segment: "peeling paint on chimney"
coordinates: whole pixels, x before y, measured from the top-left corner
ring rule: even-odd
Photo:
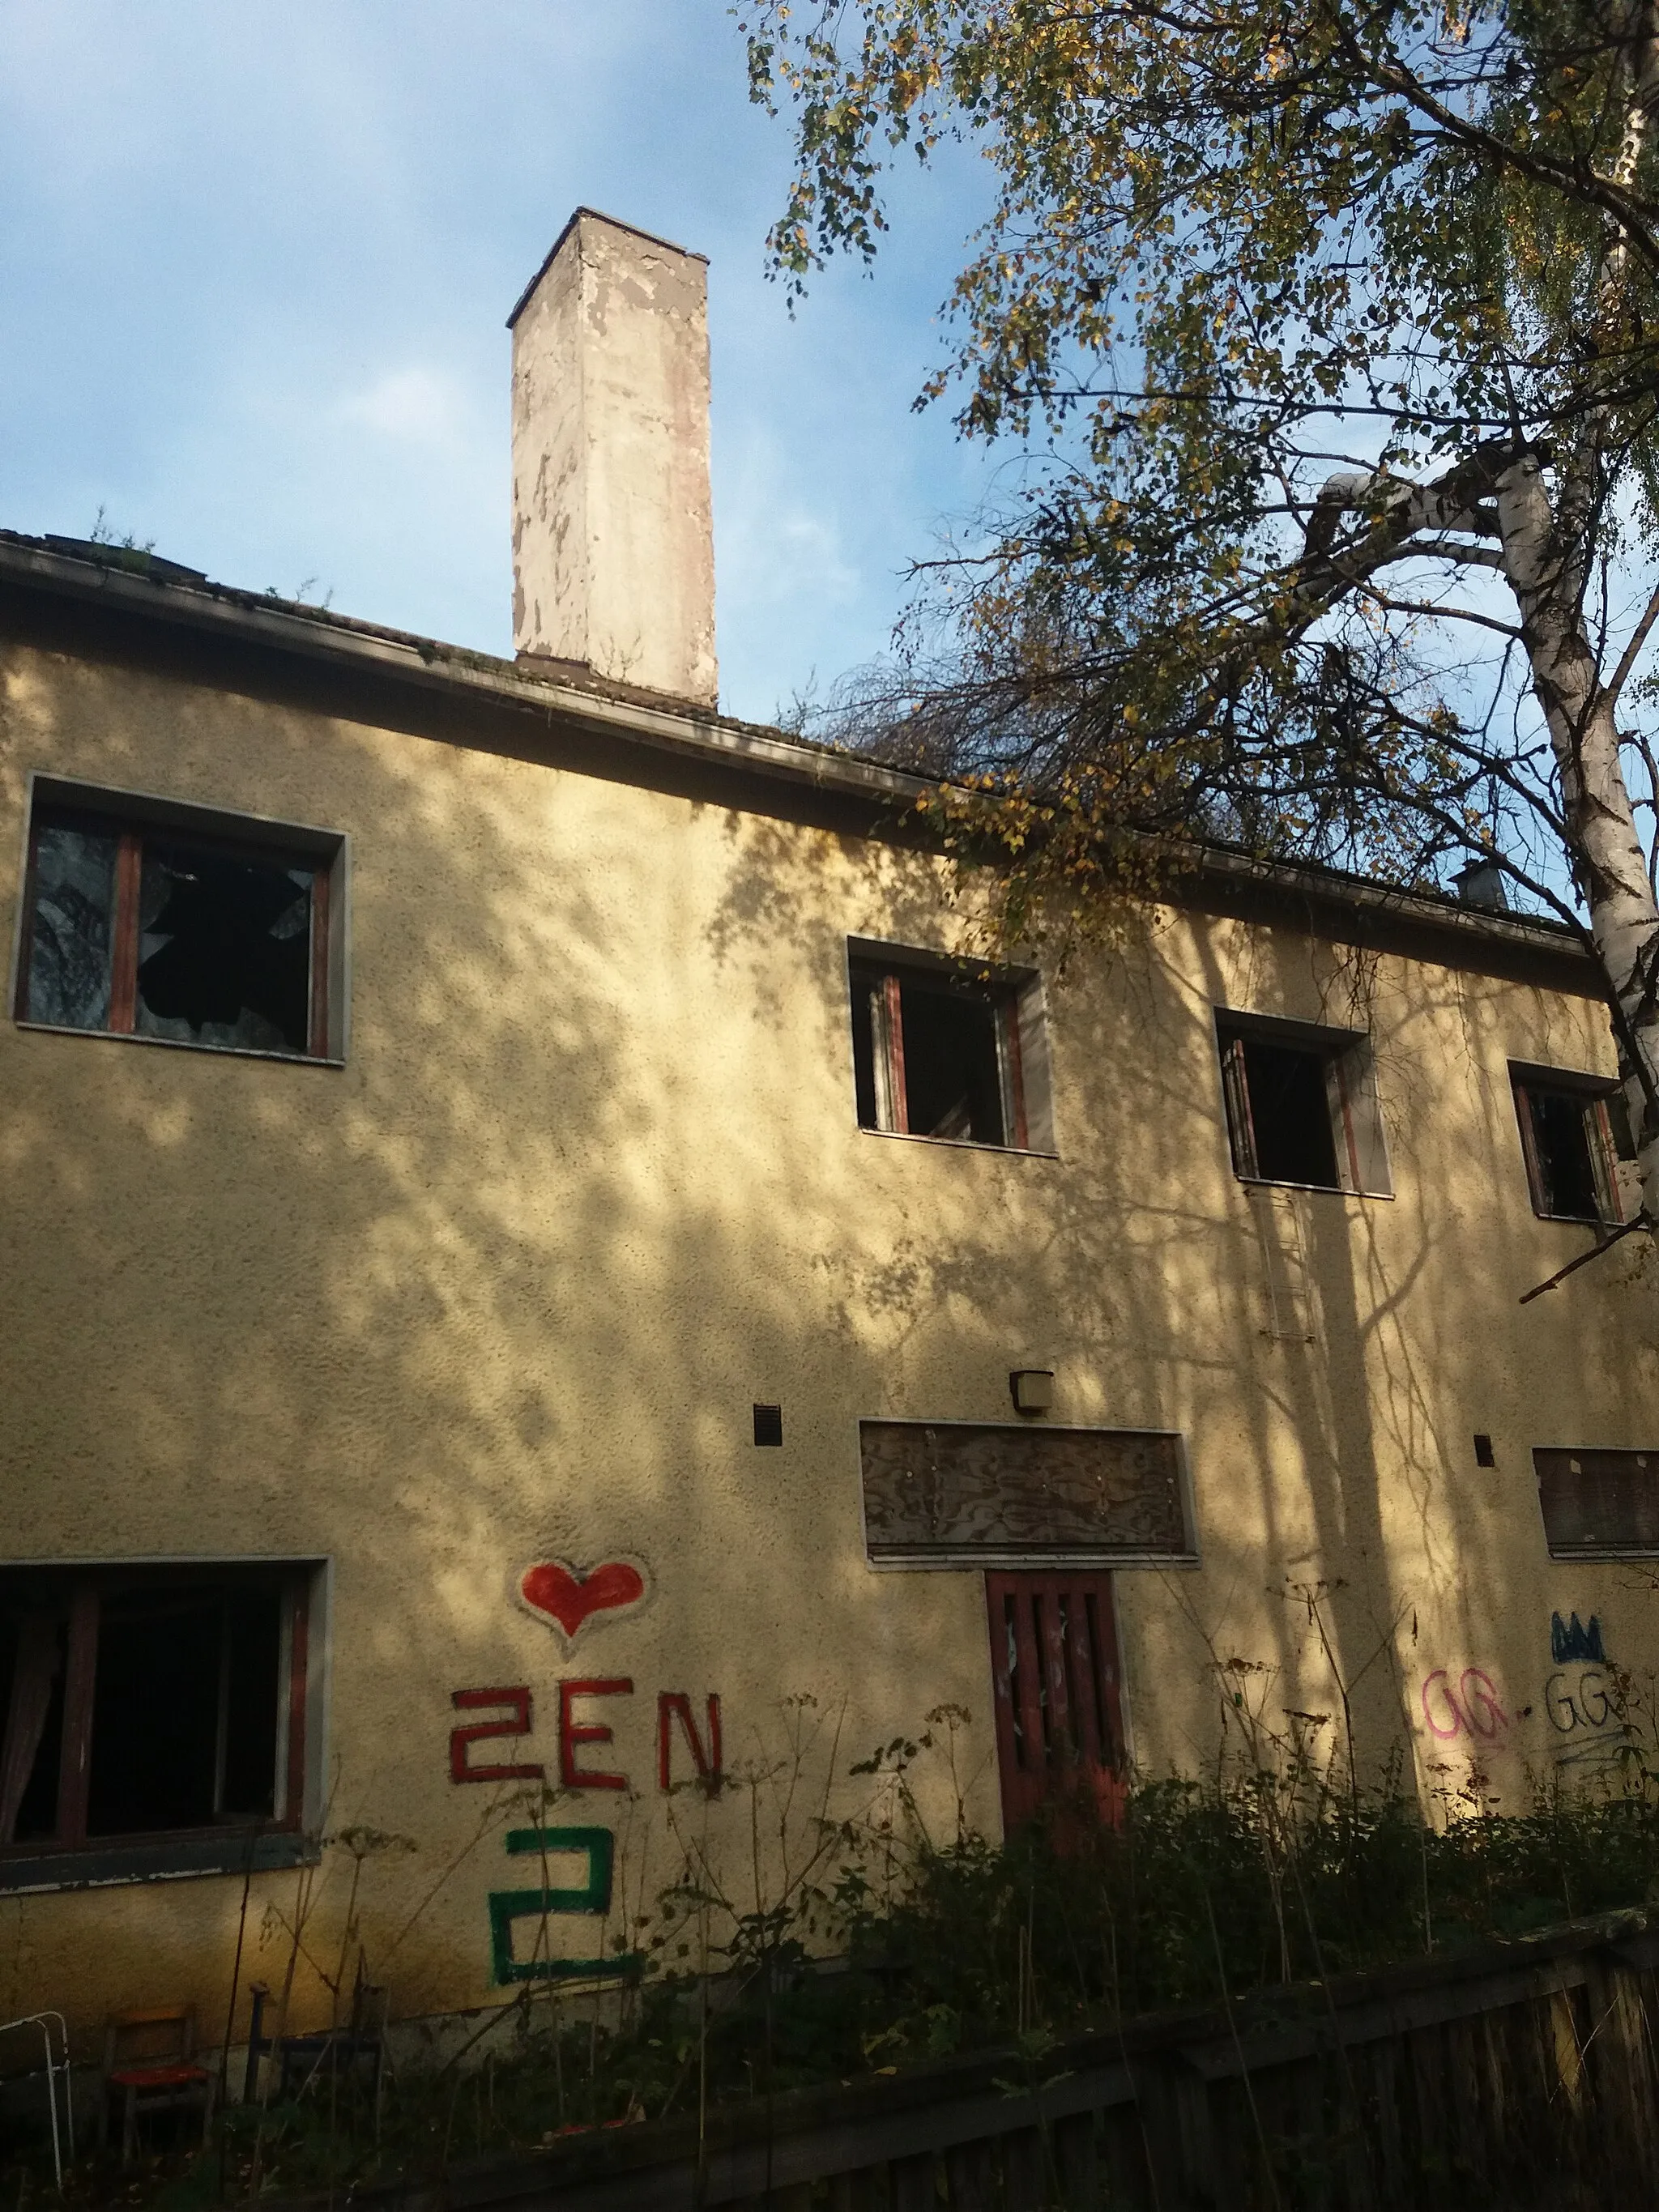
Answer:
[[[513,506],[515,647],[518,652],[580,664],[598,676],[714,707],[717,697],[710,461],[706,260],[585,208],[574,214],[508,321],[513,332]]]

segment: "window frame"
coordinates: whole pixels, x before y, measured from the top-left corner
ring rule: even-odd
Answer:
[[[1560,1444],[1532,1448],[1532,1459],[1547,1554],[1553,1560],[1579,1563],[1659,1558],[1659,1512],[1650,1516],[1650,1534],[1622,1537],[1601,1534],[1574,1536],[1566,1532],[1556,1507],[1563,1492],[1571,1486],[1561,1479],[1568,1474],[1586,1488],[1566,1503],[1566,1517],[1583,1513],[1587,1498],[1594,1498],[1597,1484],[1614,1484],[1620,1474],[1628,1478],[1647,1474],[1650,1460],[1659,1478],[1659,1448]]]
[[[297,1065],[344,1066],[349,1030],[349,841],[346,833],[36,772],[27,777],[20,880],[7,1001],[15,1027],[37,1033],[82,1037]],[[148,1034],[136,1027],[138,904],[143,850],[146,838],[192,842],[291,866],[313,864],[307,1051],[301,1053]],[[61,815],[101,825],[118,837],[111,969],[111,1022],[94,1029],[37,1019],[27,1009],[35,916],[39,839],[45,817]]]
[[[281,1868],[314,1859],[318,1846],[313,1830],[320,1777],[326,1649],[326,1561],[242,1557],[207,1559],[0,1560],[0,1577],[34,1578],[64,1607],[67,1620],[54,1828],[52,1835],[0,1843],[0,1895],[188,1875]],[[225,1588],[239,1581],[275,1586],[281,1607],[274,1809],[270,1816],[242,1816],[185,1827],[105,1834],[88,1834],[92,1733],[96,1694],[100,1613],[107,1595],[146,1586]],[[8,1717],[0,1708],[0,1745]]]
[[[1236,1180],[1248,1187],[1298,1190],[1343,1196],[1393,1200],[1395,1192],[1376,1081],[1375,1057],[1370,1034],[1216,1005],[1212,1015],[1230,1158]],[[1327,1183],[1266,1176],[1260,1170],[1252,1108],[1243,1061],[1243,1043],[1248,1036],[1275,1048],[1303,1052],[1322,1060],[1337,1182]]]
[[[1601,1230],[1620,1227],[1630,1218],[1618,1171],[1620,1154],[1608,1109],[1620,1092],[1618,1081],[1582,1072],[1512,1060],[1508,1064],[1510,1086],[1532,1212],[1538,1219]],[[1549,1195],[1532,1107],[1534,1093],[1577,1100],[1583,1115],[1591,1176],[1600,1209],[1595,1215],[1556,1211],[1546,1203]]]
[[[890,941],[848,937],[845,947],[848,1041],[852,1044],[855,1126],[862,1134],[1001,1155],[1055,1158],[1045,1000],[1038,971],[951,956]],[[1004,1142],[993,1143],[979,1138],[940,1136],[908,1128],[900,995],[905,978],[950,981],[982,999],[994,1011]],[[886,1090],[895,1127],[870,1124],[857,1118],[857,1040],[859,974],[860,970],[877,969],[884,988],[884,1037],[872,1034],[872,1047],[878,1097]]]

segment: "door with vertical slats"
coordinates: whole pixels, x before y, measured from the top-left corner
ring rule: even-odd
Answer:
[[[994,1699],[1005,1833],[1044,1810],[1115,1821],[1121,1808],[1124,1784],[1116,1636],[1109,1571],[988,1571],[986,1584],[992,1650]]]

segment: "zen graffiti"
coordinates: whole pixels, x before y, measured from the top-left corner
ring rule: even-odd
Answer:
[[[626,1791],[633,1786],[614,1751],[616,1701],[635,1697],[631,1677],[563,1678],[556,1686],[556,1781],[565,1790]],[[546,1761],[481,1755],[477,1747],[529,1737],[534,1726],[532,1691],[526,1684],[456,1690],[450,1701],[458,1712],[488,1712],[493,1717],[457,1724],[449,1734],[449,1771],[451,1782],[462,1784],[546,1781]],[[717,1790],[722,1771],[720,1699],[708,1692],[700,1718],[690,1692],[665,1689],[656,1695],[656,1769],[657,1787],[665,1794],[677,1787],[677,1777]]]
[[[493,1979],[498,1984],[632,1976],[640,1964],[635,1954],[559,1957],[552,1954],[548,1925],[555,1917],[579,1916],[604,1923],[611,1906],[615,1841],[610,1831],[599,1826],[509,1830],[504,1840],[508,1855],[539,1859],[542,1880],[538,1887],[492,1892],[488,1899]],[[574,1884],[554,1886],[549,1875],[551,1862],[580,1861],[583,1878]],[[537,1923],[528,1957],[516,1957],[513,1927],[524,1920]]]
[[[497,1983],[584,1980],[631,1975],[640,1964],[631,1954],[606,1954],[600,1941],[611,1906],[615,1843],[608,1827],[563,1826],[508,1830],[503,1843],[509,1856],[540,1859],[540,1884],[493,1890],[487,1899],[493,1979]],[[563,1678],[554,1686],[557,1783],[563,1790],[628,1792],[632,1780],[616,1747],[617,1702],[635,1696],[631,1677]],[[548,1782],[547,1762],[518,1756],[502,1758],[484,1747],[519,1746],[535,1731],[534,1695],[529,1685],[473,1687],[451,1692],[456,1712],[483,1717],[459,1722],[449,1732],[449,1775],[454,1784]],[[667,1689],[656,1695],[656,1785],[665,1795],[690,1783],[714,1794],[720,1789],[722,1771],[720,1700],[714,1692],[704,1698],[701,1717],[689,1692]],[[565,1955],[555,1929],[599,1923],[593,1939],[576,1938],[576,1955]],[[550,1868],[574,1862],[580,1879],[554,1881]],[[527,1924],[527,1950],[515,1947],[514,1929]]]

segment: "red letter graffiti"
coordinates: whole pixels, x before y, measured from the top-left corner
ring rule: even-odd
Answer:
[[[1464,1714],[1474,1733],[1490,1739],[1509,1725],[1508,1717],[1498,1704],[1494,1684],[1484,1670],[1472,1668],[1466,1669],[1460,1680],[1460,1697]],[[1472,1691],[1471,1683],[1480,1686]]]
[[[1463,1670],[1456,1692],[1449,1687],[1448,1670],[1437,1668],[1426,1677],[1421,1687],[1420,1704],[1425,1723],[1436,1737],[1447,1741],[1465,1732],[1489,1740],[1510,1725],[1509,1717],[1499,1705],[1493,1680],[1484,1670],[1474,1667]],[[1440,1693],[1449,1717],[1449,1724],[1443,1724],[1431,1710],[1431,1694],[1436,1684],[1441,1685]]]
[[[1455,1696],[1447,1685],[1447,1669],[1439,1668],[1428,1674],[1422,1686],[1420,1701],[1425,1723],[1437,1737],[1443,1741],[1450,1740],[1463,1731],[1465,1723]],[[1451,1715],[1450,1725],[1443,1726],[1437,1721],[1430,1709],[1430,1694],[1436,1682],[1443,1686],[1442,1692]]]
[[[625,1776],[578,1769],[575,1758],[577,1748],[586,1743],[611,1743],[614,1732],[605,1724],[574,1723],[570,1709],[575,1698],[632,1694],[634,1686],[630,1677],[599,1680],[562,1680],[559,1685],[559,1732],[561,1780],[568,1788],[625,1790],[628,1786]]]
[[[468,1764],[468,1746],[476,1741],[525,1735],[531,1730],[532,1694],[527,1686],[456,1691],[452,1693],[452,1704],[456,1709],[469,1710],[491,1706],[511,1707],[513,1717],[453,1729],[450,1738],[450,1771],[452,1781],[458,1784],[541,1779],[545,1772],[541,1764],[501,1764],[474,1766]]]
[[[688,1693],[661,1692],[658,1700],[658,1771],[659,1788],[665,1793],[671,1789],[672,1720],[678,1720],[691,1754],[698,1780],[712,1793],[720,1787],[722,1769],[720,1698],[711,1692],[707,1700],[708,1729],[707,1749],[700,1740],[692,1712],[691,1700]]]

